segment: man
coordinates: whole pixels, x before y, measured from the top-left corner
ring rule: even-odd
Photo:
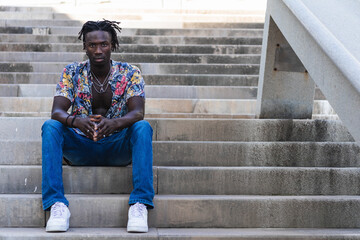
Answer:
[[[117,49],[119,45],[116,31],[120,32],[119,22],[103,21],[90,21],[86,22],[79,33],[79,39],[83,41],[83,47],[88,57],[87,62],[73,63],[65,67],[60,80],[57,86],[52,108],[51,119],[46,121],[42,127],[42,189],[43,209],[51,211],[50,217],[47,223],[46,231],[67,231],[69,227],[70,212],[68,208],[69,202],[65,199],[62,175],[62,162],[63,156],[70,165],[126,166],[132,162],[133,188],[129,200],[129,207],[127,231],[132,232],[148,232],[147,209],[154,208],[153,201],[154,194],[152,168],[152,129],[148,122],[144,121],[144,82],[137,67],[124,63],[111,60],[111,52]],[[71,115],[67,112],[71,106]]]

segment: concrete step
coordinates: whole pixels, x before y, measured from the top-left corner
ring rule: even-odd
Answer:
[[[146,98],[171,98],[194,99],[256,99],[257,87],[249,87],[233,86],[229,87],[225,86],[186,86],[164,85],[150,85],[146,87]],[[53,84],[0,84],[0,97],[53,97],[57,86]]]
[[[158,194],[170,194],[185,195],[189,194],[204,195],[306,195],[359,195],[360,172],[358,168],[328,168],[272,167],[158,167],[157,172],[157,177],[158,183],[157,188]]]
[[[236,28],[244,28],[244,24],[246,24],[246,28],[252,28],[252,29],[256,28],[263,29],[263,22],[221,22],[215,21],[209,22],[211,21],[207,22],[195,22],[189,23],[185,22],[183,25],[184,28]],[[254,21],[258,21],[256,20],[254,19]]]
[[[321,168],[295,167],[195,167],[161,167],[153,167],[155,194],[194,195],[315,195],[359,195],[360,172],[359,168],[333,168],[325,167]],[[132,187],[132,167],[74,167],[64,166],[63,171],[64,188],[66,194],[130,194]],[[8,183],[0,186],[0,194],[41,194],[41,166],[9,165],[0,167],[0,181]]]
[[[276,141],[325,142],[353,142],[354,140],[340,121],[324,120],[280,120],[276,119],[272,120],[260,119],[183,119],[147,119],[151,125],[154,131],[153,138],[154,141],[239,141],[262,142]],[[43,122],[49,118],[11,118],[1,117],[0,120],[0,140],[39,140],[41,135],[41,127]]]
[[[165,26],[157,26],[157,22],[149,22],[147,23],[134,21],[134,22],[127,21],[121,24],[122,30],[120,35],[130,36],[139,35],[157,35],[164,36],[168,35],[175,36],[197,37],[202,36],[207,37],[211,36],[224,37],[239,37],[258,38],[262,38],[263,29],[249,29],[245,28],[241,29],[220,29],[214,28],[215,29],[207,28],[199,29],[195,28],[191,29],[183,29],[182,22],[166,22],[162,24]],[[23,33],[39,35],[45,35],[52,34],[57,35],[61,34],[68,35],[75,35],[77,36],[83,24],[80,22],[74,26],[74,21],[64,22],[65,21],[37,20],[32,21],[24,20],[0,20],[0,33]],[[154,24],[151,28],[143,28],[147,26],[141,27],[141,24],[150,26]],[[134,26],[124,26],[127,24],[134,24]],[[177,27],[172,25],[175,24],[180,25]]]
[[[225,100],[221,99],[189,99],[167,98],[147,98],[145,105],[147,113],[153,114],[170,113],[204,113],[227,114],[250,114],[255,112],[256,100],[232,99]],[[53,99],[52,97],[15,97],[11,98],[5,97],[0,97],[0,113],[11,112],[36,112],[41,113],[50,112],[51,110]]]
[[[93,12],[92,14],[81,12],[82,13],[72,11],[68,13],[44,12],[39,12],[35,14],[31,12],[5,11],[0,11],[0,19],[13,20],[29,19],[28,20],[30,24],[39,25],[43,25],[45,21],[51,22],[51,26],[55,24],[62,26],[76,26],[81,25],[90,19],[92,20],[111,19],[121,19],[121,22],[125,22],[130,20],[134,20],[143,22],[152,21],[161,21],[184,22],[225,22],[223,23],[232,22],[254,22],[263,23],[265,19],[265,14],[250,14],[246,13],[238,14],[205,14],[189,13],[185,14],[181,13],[166,13],[166,12],[154,14],[155,13],[141,13],[129,11],[130,12],[117,12],[113,11],[106,13],[101,13]]]
[[[120,43],[125,44],[173,44],[182,45],[186,44],[201,45],[203,44],[208,45],[255,45],[261,47],[262,41],[262,37],[255,38],[243,37],[231,37],[210,35],[202,36],[197,35],[188,37],[184,36],[162,35],[139,35],[131,34],[127,36],[122,32],[118,37]],[[68,44],[73,43],[77,44],[82,42],[77,38],[77,34],[69,35],[70,34],[56,35],[32,35],[32,28],[29,33],[25,35],[25,30],[28,31],[27,29],[19,27],[15,28],[9,27],[5,29],[10,32],[14,30],[16,34],[9,34],[4,33],[0,34],[0,42],[13,43],[28,43],[32,42],[49,44],[60,43]]]
[[[244,113],[236,114],[228,114],[208,113],[145,113],[145,118],[192,118],[199,119],[197,118],[204,119],[254,119],[256,118],[255,114]],[[49,117],[51,116],[50,112],[48,113],[24,112],[0,112],[0,116],[7,117]],[[312,119],[317,120],[315,119],[330,120],[340,120],[337,114],[312,114]]]
[[[9,11],[15,12],[13,11],[20,12],[28,12],[43,13],[52,12],[55,10],[51,7],[39,7],[21,6],[8,6],[2,5],[4,6],[0,6],[0,11],[4,12]]]
[[[221,75],[219,74],[215,75],[211,74],[166,74],[148,75],[143,73],[142,75],[145,80],[146,85],[180,85],[203,86],[257,86],[258,82],[258,75],[229,75],[225,74]],[[56,84],[58,83],[61,72],[53,73],[35,73],[13,72],[0,72],[0,84]]]
[[[60,5],[56,5],[52,4],[51,7],[19,6],[0,6],[0,12],[11,12],[34,13],[49,13],[58,14],[60,18],[61,13],[66,19],[66,14],[72,14],[75,16],[82,15],[89,16],[88,14],[80,13],[79,12],[79,9],[88,9],[92,11],[97,14],[102,13],[106,13],[110,11],[119,13],[124,14],[134,10],[134,8],[128,8],[132,6],[123,6],[119,7],[119,4],[115,4],[107,6],[103,4],[96,4],[89,7],[88,3],[83,6],[75,6],[72,2],[71,7],[64,5],[65,1],[63,1]],[[155,7],[153,4],[152,8],[136,8],[137,12],[136,13],[140,15],[143,14],[183,14],[204,14],[208,15],[223,14],[238,14],[257,15],[264,14],[264,9],[260,9],[254,8],[251,9],[247,8],[248,4],[238,9],[194,9],[174,8],[164,8],[164,6]],[[77,15],[74,14],[78,13]]]
[[[197,0],[189,2],[154,0],[150,2],[145,0],[134,0],[132,5],[126,5],[127,1],[123,0],[112,1],[92,0],[80,0],[76,1],[70,0],[37,0],[30,5],[32,6],[45,7],[49,6],[53,7],[53,11],[62,12],[66,12],[66,10],[73,12],[77,10],[84,10],[84,12],[91,12],[90,10],[97,12],[103,12],[116,11],[119,9],[123,10],[132,11],[140,9],[140,12],[146,12],[146,10],[153,11],[157,13],[159,9],[163,11],[168,10],[172,12],[188,12],[186,11],[197,12],[234,13],[237,11],[245,11],[265,13],[266,1],[262,0],[251,0],[253,1],[245,0],[240,1],[232,0],[224,0],[221,5],[217,6],[212,4],[208,4],[208,2],[203,0]],[[11,1],[2,1],[3,5],[8,6],[27,6],[29,5],[28,1],[20,0],[15,0]],[[179,10],[172,10],[177,9]]]
[[[150,228],[148,233],[139,235],[137,234],[127,233],[125,228],[70,228],[68,232],[64,233],[49,234],[45,232],[45,228],[2,228],[0,231],[0,237],[10,240],[60,240],[68,239],[75,240],[79,239],[94,240],[98,239],[111,240],[115,239],[122,240],[132,239],[155,240],[168,240],[172,239],[181,240],[195,239],[200,240],[207,240],[211,239],[224,240],[229,239],[246,240],[250,239],[267,240],[273,239],[286,240],[296,239],[301,240],[353,240],[360,239],[360,234],[357,229],[348,229],[312,228],[303,229],[295,228],[190,228]]]
[[[256,99],[257,95],[257,87],[239,86],[193,86],[159,85],[150,85],[146,87],[146,98],[180,98],[187,99],[191,98],[210,99]],[[55,93],[56,84],[0,84],[0,97],[53,97]],[[316,90],[314,99],[319,100],[324,100],[325,98],[318,88]]]
[[[360,196],[258,196],[216,195],[157,195],[154,200],[155,208],[149,212],[149,227],[172,228],[281,228],[358,228],[360,224],[359,216],[360,206]],[[70,203],[70,210],[72,214],[69,227],[125,227],[127,222],[128,200],[128,195],[81,195],[71,194],[66,196]],[[41,208],[41,194],[0,194],[0,227],[44,227],[46,218]],[[18,214],[6,214],[14,211]]]
[[[254,75],[258,74],[259,70],[259,64],[197,64],[175,63],[130,63],[139,67],[144,74],[224,74],[247,75]],[[49,73],[61,73],[65,66],[69,64],[69,62],[20,62],[15,63],[0,62],[0,72],[26,72]]]
[[[252,114],[221,114],[201,113],[145,113],[145,118],[188,118],[215,119],[254,119],[256,115]],[[0,117],[46,117],[50,118],[52,113],[48,112],[0,112]],[[340,120],[337,115],[314,115],[313,119],[323,119]]]
[[[66,193],[95,194],[130,194],[132,187],[132,167],[75,167],[63,166],[63,172],[64,188],[66,189]],[[24,193],[29,194],[41,194],[41,166],[22,166],[16,165],[0,166],[0,178],[1,182],[8,182],[0,187],[0,194],[20,194]],[[157,189],[157,167],[154,167],[153,175],[154,177],[154,189]]]
[[[227,114],[205,113],[145,113],[145,118],[166,118],[175,119],[179,118],[182,119],[256,119],[255,114]],[[50,118],[52,113],[48,112],[0,112],[0,117],[45,117]],[[332,120],[341,121],[337,114],[312,114],[311,119],[316,120]]]
[[[227,166],[259,166],[300,167],[360,167],[360,148],[356,143],[348,142],[245,142],[223,142],[215,141],[211,142],[189,141],[153,141],[153,162],[154,166]],[[41,165],[41,140],[25,140],[18,139],[14,140],[0,140],[0,165]]]
[[[244,26],[244,24],[230,24],[228,25],[224,23],[213,20],[208,21],[204,20],[201,22],[204,23],[199,25],[199,22],[195,21],[179,20],[168,21],[164,20],[150,20],[146,21],[140,20],[127,20],[121,21],[121,27],[124,29],[172,29],[202,29],[207,28],[211,29],[232,28],[246,28],[252,26],[254,22],[257,23],[263,24],[264,20],[264,16],[242,16],[240,23],[250,23],[250,26]],[[22,20],[0,20],[0,32],[10,33],[4,29],[8,28],[12,33],[13,29],[19,28],[24,29],[22,33],[41,34],[39,35],[48,34],[77,34],[79,31],[84,21],[77,21],[77,25],[71,22],[67,23],[58,23],[59,20],[51,21],[52,20],[33,20],[30,22],[26,22]],[[50,22],[51,26],[47,25],[48,21]],[[262,29],[257,27],[254,29]],[[15,31],[16,34],[20,32]]]
[[[196,99],[174,98],[147,98],[145,105],[147,114],[179,113],[187,114],[192,113],[198,114],[201,113],[211,114],[244,115],[248,115],[255,114],[256,104],[256,100],[242,99]],[[53,97],[0,97],[0,113],[3,114],[7,112],[36,112],[41,114],[50,112],[52,107]],[[332,115],[336,114],[330,105],[327,100],[314,100],[313,113],[316,114],[323,114]]]
[[[126,59],[127,62],[163,63],[168,63],[207,64],[205,63],[214,64],[260,64],[260,54],[233,54],[229,55],[225,54],[218,55],[210,54],[186,54],[164,53],[111,53],[112,60],[119,61]],[[88,59],[85,53],[81,52],[80,53],[62,52],[0,52],[0,62],[9,62],[13,63],[18,62],[66,62],[83,61]]]
[[[120,47],[119,52],[124,53],[158,53],[186,54],[184,53],[191,54],[261,54],[261,46],[253,45],[179,45],[171,44],[173,45],[165,44],[124,44],[122,43]],[[80,52],[84,52],[82,43],[75,44],[73,43],[65,44],[67,43],[0,43],[0,51],[9,52],[66,52],[71,53]]]

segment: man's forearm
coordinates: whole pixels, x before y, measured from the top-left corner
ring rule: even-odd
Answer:
[[[61,110],[57,110],[51,113],[51,119],[57,120],[58,121],[66,125],[66,126],[70,126],[72,121],[76,118],[74,116],[70,116],[66,111]]]
[[[116,123],[118,131],[129,127],[136,122],[144,119],[144,113],[141,111],[134,110],[134,111],[129,112],[124,116],[120,118],[113,119]]]

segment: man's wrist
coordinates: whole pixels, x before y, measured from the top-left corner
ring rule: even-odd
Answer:
[[[75,128],[75,125],[77,121],[76,120],[77,116],[75,114],[71,120],[70,128],[71,126],[71,128]]]
[[[116,130],[122,130],[123,126],[123,120],[120,118],[114,118],[116,119],[111,119],[115,122],[115,126]]]

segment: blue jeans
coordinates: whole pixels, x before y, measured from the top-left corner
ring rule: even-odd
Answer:
[[[62,162],[63,156],[69,161],[71,165],[84,166],[125,166],[132,163],[132,176],[133,190],[130,195],[129,204],[133,204],[137,202],[143,203],[150,208],[154,208],[153,201],[154,194],[153,183],[152,158],[152,135],[153,131],[149,123],[143,120],[135,123],[130,127],[96,142],[78,134],[72,129],[67,127],[58,121],[50,119],[45,122],[42,127],[42,191],[43,209],[47,210],[56,202],[62,202],[67,206],[70,204],[64,195],[64,189],[62,175]]]

